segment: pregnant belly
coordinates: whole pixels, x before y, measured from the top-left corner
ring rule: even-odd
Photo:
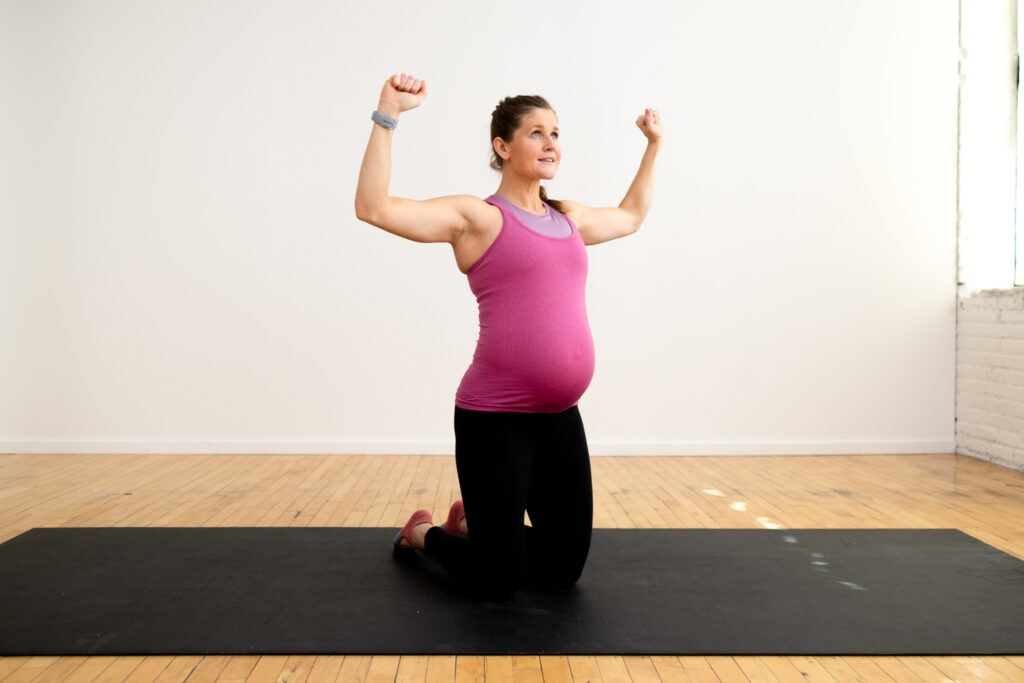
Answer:
[[[503,344],[489,349],[487,338],[482,336],[473,361],[460,386],[456,401],[463,408],[479,410],[523,412],[559,412],[575,405],[588,387],[594,373],[594,351],[589,329],[575,331],[571,343],[566,341],[564,331],[558,344],[545,343],[539,340],[521,340],[511,345],[506,337]]]

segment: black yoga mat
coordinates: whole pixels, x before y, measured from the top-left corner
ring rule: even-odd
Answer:
[[[320,653],[327,654],[807,654],[1024,654],[1024,562],[955,530],[595,530],[591,555],[582,581],[572,590],[557,592],[522,591],[510,605],[479,601],[459,591],[428,557],[396,562],[389,549],[394,530],[367,528],[70,528],[33,530],[0,545],[0,655]]]

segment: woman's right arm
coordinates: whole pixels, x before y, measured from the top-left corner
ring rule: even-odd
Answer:
[[[481,200],[466,196],[441,197],[422,201],[389,196],[392,140],[396,131],[374,123],[361,166],[355,198],[355,211],[357,218],[401,237],[419,242],[448,242],[454,244],[468,228]],[[401,113],[419,106],[427,94],[425,82],[408,74],[398,74],[388,79],[383,88],[377,110],[381,113],[397,119]]]

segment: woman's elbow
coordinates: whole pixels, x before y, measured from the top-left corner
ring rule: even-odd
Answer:
[[[374,225],[379,225],[379,208],[375,203],[367,201],[357,196],[354,203],[355,214],[358,220]]]
[[[635,215],[622,226],[621,232],[622,236],[629,236],[637,233],[640,229],[644,221],[644,216]]]
[[[367,211],[366,208],[357,202],[356,201],[355,208],[355,214],[356,218],[360,221],[370,223],[370,215]]]

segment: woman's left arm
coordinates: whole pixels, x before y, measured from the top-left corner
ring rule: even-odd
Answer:
[[[646,109],[644,114],[637,118],[636,124],[647,139],[648,143],[635,178],[618,207],[594,208],[570,201],[563,202],[564,211],[576,224],[585,244],[593,245],[619,238],[636,232],[644,220],[650,208],[653,198],[656,160],[659,152],[663,132],[659,113],[653,109]]]

